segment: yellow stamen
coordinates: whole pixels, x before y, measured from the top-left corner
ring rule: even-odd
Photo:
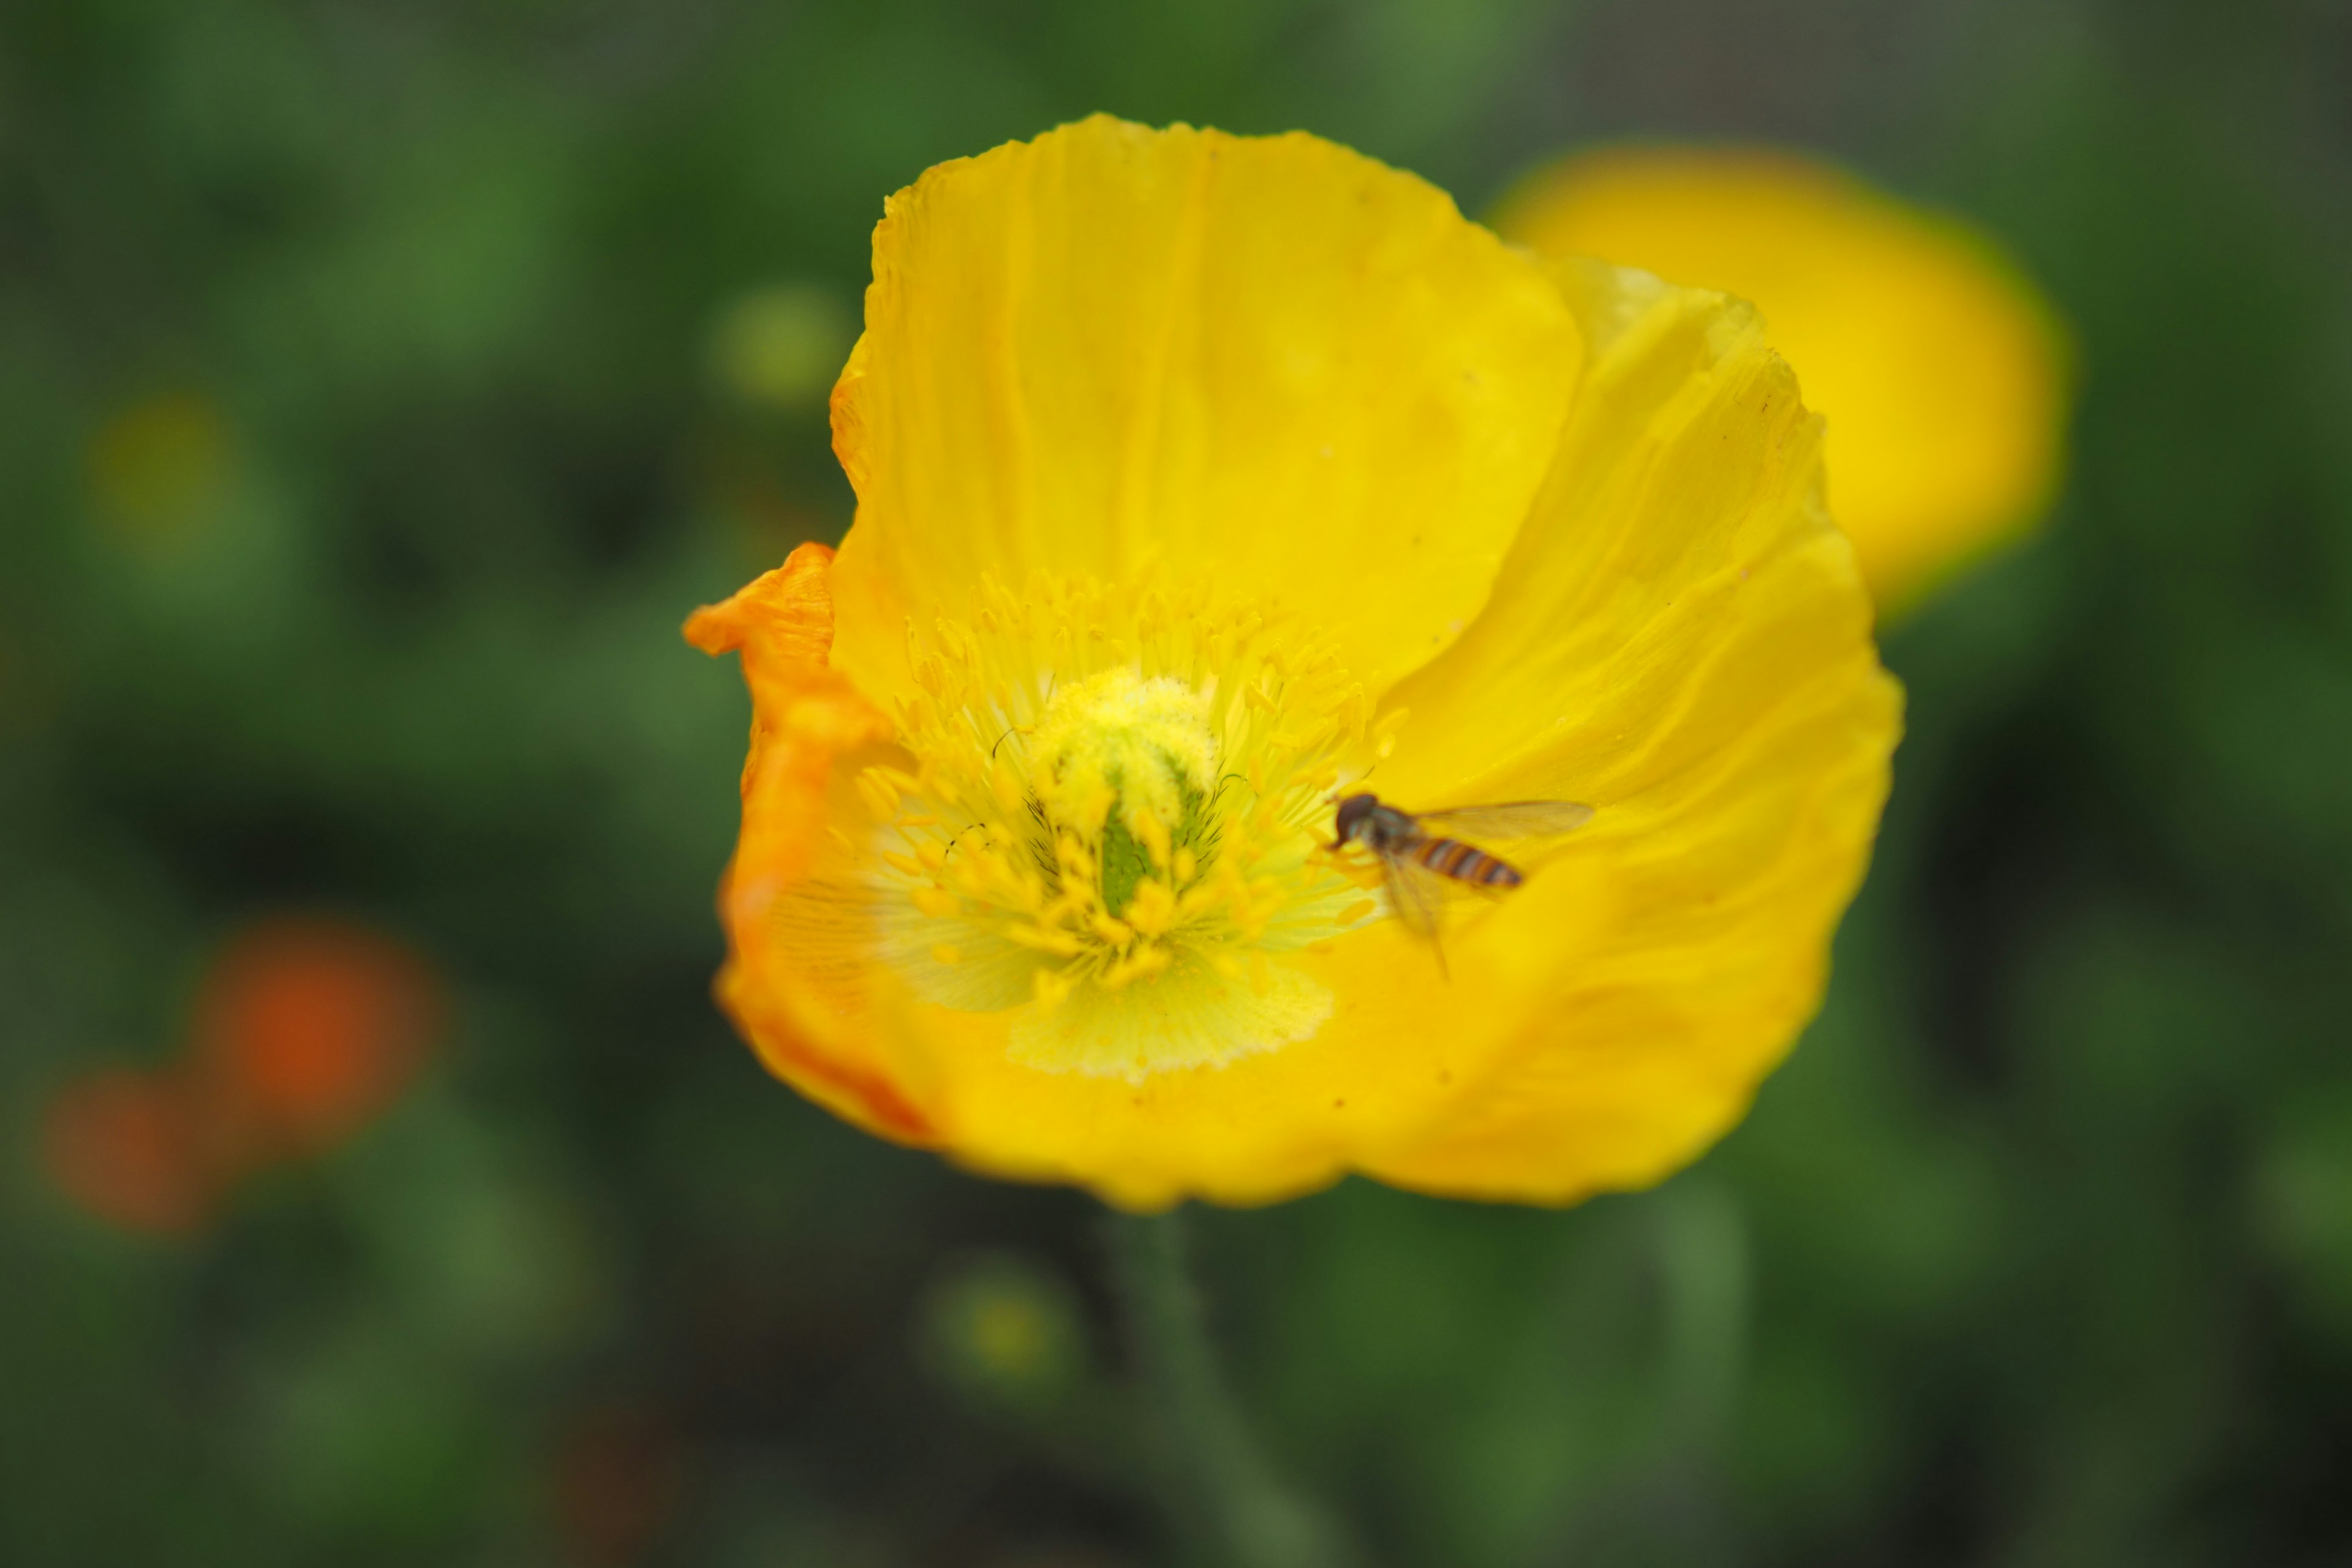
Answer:
[[[1017,594],[984,582],[971,617],[909,630],[908,664],[919,688],[897,715],[914,769],[867,767],[856,784],[887,837],[873,851],[884,909],[886,940],[919,992],[954,1007],[1017,1009],[1013,1055],[1049,1069],[1136,1077],[1276,1047],[1318,1028],[1330,1004],[1319,985],[1281,962],[1319,933],[1373,913],[1353,868],[1323,854],[1332,786],[1374,761],[1370,701],[1313,633],[1249,605],[1215,607],[1200,585],[1126,590],[1041,580]]]

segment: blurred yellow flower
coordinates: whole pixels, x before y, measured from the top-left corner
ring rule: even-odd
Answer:
[[[1825,414],[1831,504],[1883,609],[1901,610],[1956,567],[2039,521],[2058,480],[2069,392],[2063,337],[2046,301],[1987,237],[1953,219],[1909,207],[1835,170],[1790,154],[1753,150],[1633,147],[1577,154],[1536,172],[1503,200],[1494,219],[1500,233],[1547,256],[1594,255],[1684,284],[1721,289],[1756,303],[1773,344],[1797,366],[1809,404]]]
[[[712,373],[724,390],[741,403],[789,412],[820,407],[856,331],[846,302],[821,285],[787,281],[753,289],[731,300],[714,321],[707,350]]]
[[[184,392],[161,395],[131,404],[110,418],[91,437],[86,456],[87,477],[96,514],[102,522],[133,542],[147,545],[164,543],[209,521],[226,496],[236,468],[233,436],[226,419],[212,400]]]
[[[720,896],[730,947],[720,998],[772,1069],[853,1122],[1000,1176],[1080,1183],[1125,1207],[1280,1199],[1357,1171],[1429,1192],[1554,1203],[1660,1178],[1727,1128],[1819,1001],[1829,937],[1867,861],[1898,722],[1899,694],[1876,664],[1866,593],[1820,500],[1819,426],[1745,305],[1588,262],[1546,268],[1469,222],[1428,184],[1305,134],[1253,140],[1096,119],[933,170],[886,205],[862,337],[834,395],[835,447],[859,495],[839,556],[814,544],[687,626],[698,647],[740,652],[755,706],[740,844]],[[1374,769],[1381,795],[1411,810],[1541,797],[1590,803],[1591,826],[1519,856],[1525,885],[1452,916],[1444,956],[1388,917],[1354,858],[1330,854],[1334,792]]]
[[[1085,1372],[1082,1326],[1076,1305],[1055,1279],[1013,1255],[989,1254],[962,1262],[932,1284],[923,1310],[924,1349],[937,1372],[950,1383],[986,1403],[1036,1408],[1049,1406],[1067,1396]]]

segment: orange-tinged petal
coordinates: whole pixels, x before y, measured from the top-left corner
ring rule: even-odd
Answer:
[[[889,721],[825,663],[833,637],[832,549],[812,542],[726,602],[697,610],[686,624],[686,637],[706,653],[740,652],[754,704],[750,751],[742,780],[743,828],[720,891],[720,911],[730,936],[730,960],[719,981],[719,995],[771,1069],[837,1113],[885,1136],[927,1142],[928,1124],[888,1078],[860,1059],[854,979],[844,963],[828,963],[830,929],[779,928],[779,919],[806,889],[830,847],[825,833],[830,797],[843,784],[842,760],[889,743]]]
[[[1951,218],[1909,207],[1833,169],[1789,154],[1735,149],[1631,147],[1579,154],[1538,171],[1505,199],[1494,220],[1502,233],[1552,257],[1587,255],[1750,300],[1763,311],[1772,342],[1800,370],[1809,404],[1827,416],[1831,501],[1883,609],[1905,608],[1951,570],[2039,521],[2054,489],[2062,460],[2069,379],[2063,337],[2047,303],[1987,237]]]
[[[1343,664],[1374,691],[1436,651],[1477,611],[1548,460],[1582,358],[1574,324],[1534,264],[1459,216],[1449,197],[1423,182],[1314,137],[1240,138],[1181,127],[1164,132],[1099,117],[934,169],[890,201],[876,235],[866,331],[834,396],[836,448],[860,499],[835,578],[841,621],[835,663],[877,696],[904,690],[905,617],[968,616],[983,574],[1018,587],[1038,570],[1124,583],[1156,566],[1181,577],[1212,574],[1231,595],[1277,602],[1338,637]]]

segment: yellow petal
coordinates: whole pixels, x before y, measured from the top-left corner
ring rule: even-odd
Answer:
[[[1153,1075],[1141,1082],[1030,1071],[1006,1054],[1003,1016],[931,1010],[917,1022],[936,1042],[930,1058],[942,1067],[929,1105],[956,1158],[992,1175],[1085,1184],[1120,1206],[1150,1211],[1194,1195],[1234,1204],[1266,1203],[1318,1188],[1395,1144],[1418,1145],[1470,1106],[1547,997],[1551,964],[1591,943],[1613,906],[1609,890],[1591,867],[1561,867],[1457,933],[1443,971],[1431,949],[1387,921],[1292,961],[1294,969],[1336,998],[1336,1013],[1309,1038],[1218,1066]]]
[[[1838,172],[1790,156],[1744,151],[1620,149],[1572,157],[1532,175],[1500,206],[1499,230],[1549,256],[1589,255],[1753,300],[1766,318],[1772,342],[1798,368],[1809,403],[1827,416],[1832,510],[1856,544],[1865,576],[1884,609],[1902,608],[1953,568],[2036,521],[2051,499],[2061,463],[2068,379],[2061,333],[2046,303],[1985,237],[1951,219],[1908,207]]]
[[[1899,691],[1878,667],[1850,547],[1828,521],[1821,501],[1820,427],[1746,305],[1592,263],[1568,263],[1559,276],[1598,348],[1559,458],[1486,614],[1448,653],[1393,694],[1416,715],[1385,775],[1400,800],[1426,808],[1481,799],[1564,798],[1593,805],[1597,816],[1557,854],[1603,867],[1619,901],[1612,929],[1553,973],[1546,1002],[1468,1111],[1421,1144],[1387,1152],[1370,1168],[1390,1181],[1439,1191],[1554,1202],[1657,1179],[1727,1127],[1819,1002],[1830,933],[1866,865],[1899,724]]]
[[[876,237],[865,333],[835,395],[835,446],[860,500],[835,575],[841,626],[834,661],[875,695],[903,691],[906,617],[966,616],[983,573],[1017,588],[1040,571],[1120,583],[1155,566],[1178,578],[1212,576],[1231,597],[1276,602],[1339,638],[1342,662],[1372,691],[1435,652],[1477,611],[1548,460],[1581,361],[1575,326],[1535,264],[1460,217],[1449,197],[1421,181],[1305,134],[1251,140],[1181,127],[1162,132],[1100,117],[935,169],[890,200]]]

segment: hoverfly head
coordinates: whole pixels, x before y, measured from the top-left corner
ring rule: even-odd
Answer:
[[[1341,848],[1357,837],[1367,821],[1379,807],[1378,796],[1368,792],[1352,795],[1339,802],[1335,820],[1335,839],[1331,848]]]

